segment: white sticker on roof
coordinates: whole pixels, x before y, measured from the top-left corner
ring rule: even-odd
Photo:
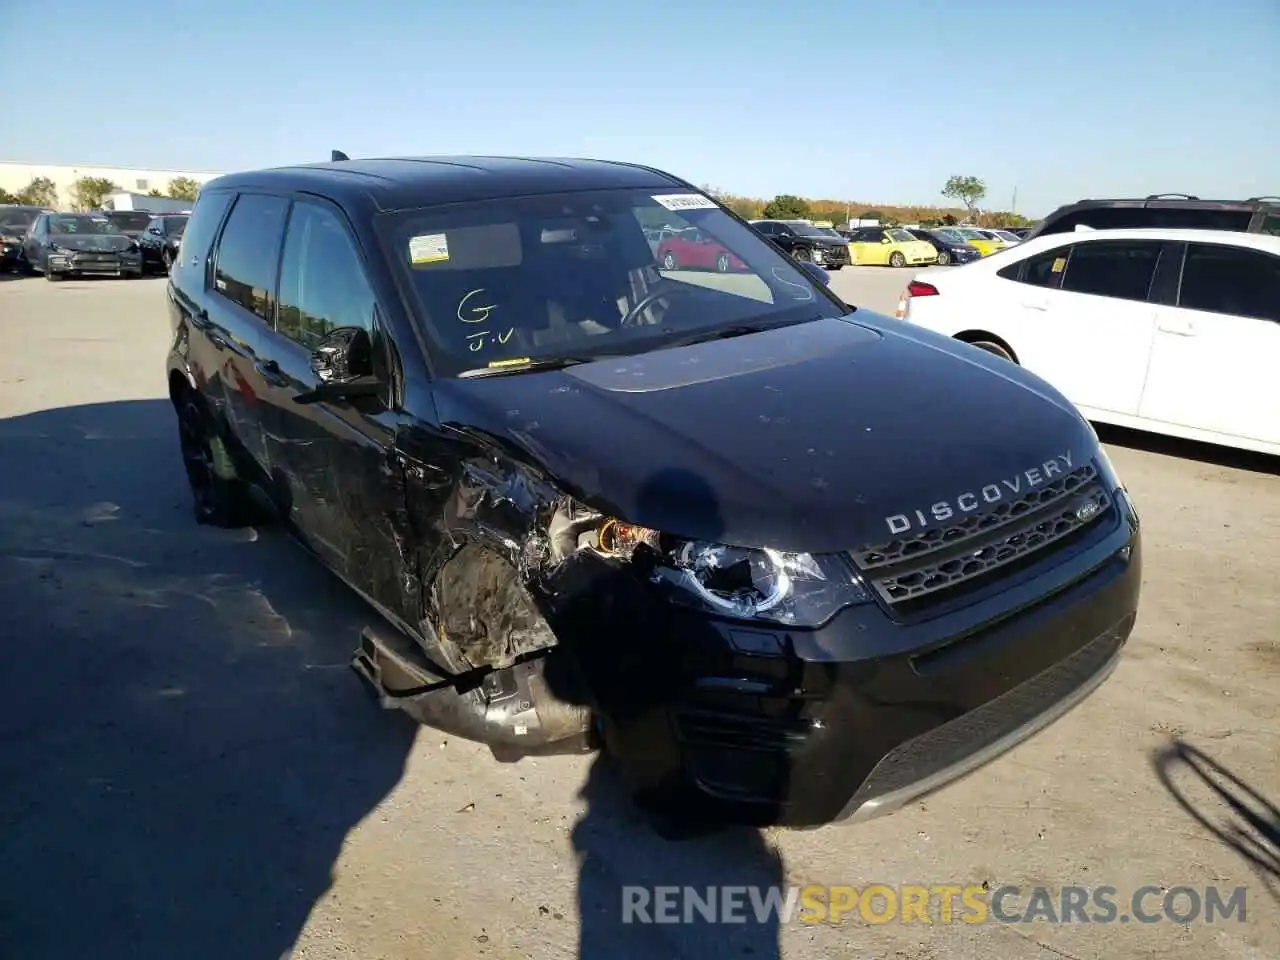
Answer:
[[[447,261],[449,257],[447,236],[442,233],[436,234],[413,236],[409,242],[409,253],[412,264],[427,264]]]
[[[718,206],[712,199],[700,194],[672,194],[668,195],[656,195],[652,198],[666,209],[675,212],[700,209],[714,209]]]

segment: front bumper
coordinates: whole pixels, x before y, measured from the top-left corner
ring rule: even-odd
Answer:
[[[817,630],[797,630],[689,620],[652,644],[672,657],[643,698],[636,692],[635,670],[621,678],[617,704],[601,703],[607,746],[633,778],[640,801],[718,821],[814,827],[840,821],[859,822],[891,812],[976,769],[1056,720],[1100,685],[1113,668],[1135,623],[1141,580],[1141,550],[1136,518],[1122,496],[1112,518],[1084,539],[970,604],[918,619],[892,619],[877,602],[847,609]]]
[[[136,251],[128,252],[76,252],[49,253],[46,270],[51,274],[64,274],[118,276],[139,273],[142,268],[141,253]]]
[[[834,267],[839,268],[850,264],[851,260],[849,251],[846,246],[832,246],[814,248],[811,255],[814,263],[825,268]]]

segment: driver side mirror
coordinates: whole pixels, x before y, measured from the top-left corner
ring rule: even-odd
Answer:
[[[317,380],[315,388],[294,398],[294,402],[305,405],[319,402],[377,396],[383,387],[374,373],[372,339],[368,330],[361,327],[341,327],[333,330],[322,339],[311,354],[309,365]]]

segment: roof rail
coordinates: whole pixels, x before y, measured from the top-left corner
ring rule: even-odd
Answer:
[[[331,162],[347,161],[350,160],[349,156],[343,152],[338,150],[331,150]]]
[[[1280,202],[1280,196],[1268,195],[1251,197],[1246,200],[1246,202]]]
[[[1164,193],[1148,195],[1145,199],[1148,200],[1171,199],[1199,200],[1199,197],[1193,195],[1182,193]]]

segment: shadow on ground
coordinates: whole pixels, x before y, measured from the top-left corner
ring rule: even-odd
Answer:
[[[1154,754],[1153,764],[1157,777],[1179,806],[1204,829],[1246,861],[1268,893],[1280,904],[1280,807],[1198,748],[1179,739]]]
[[[97,404],[0,420],[0,598],[8,646],[0,684],[0,956],[33,960],[69,958],[278,958],[287,954],[317,898],[329,887],[332,865],[346,834],[398,783],[415,728],[400,716],[378,711],[346,666],[367,612],[359,600],[278,532],[218,531],[195,526],[180,464],[172,409],[161,399]]]
[[[1218,445],[1193,441],[1099,423],[1094,425],[1102,442],[1152,453],[1236,469],[1266,474],[1280,474],[1280,457]]]

